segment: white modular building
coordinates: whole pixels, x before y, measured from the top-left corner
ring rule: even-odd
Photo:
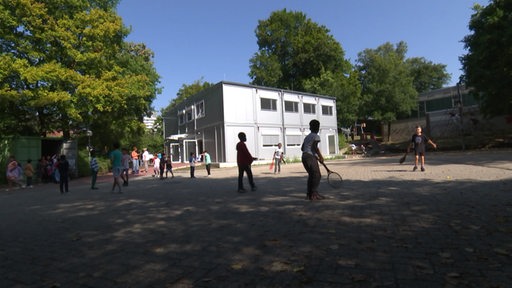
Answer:
[[[164,123],[164,135],[166,142],[166,151],[171,153],[174,162],[187,162],[191,153],[201,154],[205,149],[211,156],[212,161],[220,166],[231,166],[236,164],[236,145],[239,140],[237,136],[239,132],[245,132],[247,139],[246,145],[253,156],[263,160],[270,161],[278,143],[282,143],[285,155],[288,159],[301,157],[301,146],[304,138],[309,132],[309,122],[313,119],[320,120],[320,148],[324,156],[339,154],[338,142],[336,102],[334,97],[280,89],[222,81],[188,98],[179,104],[167,114],[163,115]]]

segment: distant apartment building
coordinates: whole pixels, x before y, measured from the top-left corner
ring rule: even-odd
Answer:
[[[153,112],[151,116],[149,117],[147,117],[147,116],[143,118],[143,122],[147,130],[148,129],[153,129],[154,127],[155,122],[157,117],[158,116],[156,112]]]
[[[191,152],[199,154],[206,149],[211,156],[213,162],[226,165],[236,163],[236,145],[239,140],[237,136],[239,132],[245,132],[247,139],[246,145],[253,156],[261,159],[270,160],[278,143],[282,143],[287,158],[301,157],[301,145],[305,136],[310,133],[309,128],[309,120],[316,119],[320,121],[321,125],[319,134],[321,138],[320,149],[325,156],[339,154],[338,143],[336,101],[334,97],[313,94],[223,81],[190,97],[172,109],[169,114],[163,115],[166,144],[166,150],[172,154],[173,161],[186,162]]]

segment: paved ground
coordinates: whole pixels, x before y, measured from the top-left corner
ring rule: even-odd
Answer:
[[[399,156],[330,161],[328,166],[344,175],[344,185],[337,191],[323,183],[320,190],[329,199],[313,202],[305,201],[305,174],[300,164],[287,164],[280,175],[271,174],[267,166],[253,167],[258,191],[239,195],[236,191],[236,170],[232,168],[213,169],[211,177],[206,177],[203,168],[198,169],[196,179],[188,179],[188,169],[177,172],[176,178],[161,181],[148,177],[136,177],[122,194],[110,194],[110,177],[101,179],[100,190],[89,191],[87,178],[72,181],[69,195],[61,196],[55,184],[40,185],[34,188],[0,193],[0,287],[512,287],[512,150],[486,152],[428,153],[426,172],[411,172],[410,157],[405,165],[398,165]]]

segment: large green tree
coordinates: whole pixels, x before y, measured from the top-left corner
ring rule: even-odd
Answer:
[[[469,28],[472,34],[466,36],[463,41],[468,53],[460,58],[464,73],[461,79],[467,86],[473,88],[476,97],[480,102],[481,111],[488,116],[492,116],[512,114],[512,24],[512,1],[506,0],[494,0],[484,7],[477,4],[474,7],[474,12],[469,23]]]
[[[304,87],[306,91],[317,94],[323,95],[336,96],[336,104],[338,127],[348,127],[358,120],[359,116],[358,113],[361,102],[361,85],[359,81],[358,72],[354,70],[348,75],[327,71],[323,73],[318,77],[314,77],[304,81]]]
[[[62,131],[67,138],[85,128],[96,127],[96,132],[101,131],[107,137],[102,140],[118,139],[123,135],[135,134],[143,129],[141,120],[145,113],[149,112],[151,103],[158,92],[159,77],[153,67],[151,51],[142,45],[123,42],[129,31],[115,11],[118,0],[63,0],[59,1],[45,0],[1,0],[0,5],[0,86],[1,120],[0,131],[4,134],[35,134],[44,135],[49,132]]]
[[[272,12],[268,20],[260,20],[255,32],[257,37],[258,51],[250,60],[250,70],[249,75],[252,80],[252,84],[301,91],[306,91],[305,82],[314,78],[321,78],[323,73],[328,72],[333,75],[348,74],[351,67],[350,63],[344,59],[344,52],[341,46],[333,37],[325,26],[318,25],[301,12],[294,12],[283,10]]]
[[[405,60],[408,67],[409,71],[413,78],[413,85],[415,89],[418,93],[421,93],[442,88],[446,84],[450,81],[451,77],[449,73],[446,72],[446,65],[442,64],[436,64],[421,57],[416,57],[412,58],[409,58]]]
[[[411,74],[406,61],[407,46],[405,42],[400,42],[395,46],[390,43],[386,43],[375,49],[366,49],[358,54],[357,66],[362,86],[362,103],[360,111],[362,116],[389,123],[395,120],[399,117],[409,115],[417,106],[417,99],[418,93],[415,89],[413,84],[414,78]]]

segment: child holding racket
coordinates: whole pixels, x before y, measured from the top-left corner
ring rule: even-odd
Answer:
[[[304,167],[308,174],[307,187],[307,199],[312,200],[316,200],[325,199],[318,193],[318,189],[321,179],[321,175],[319,166],[317,162],[323,163],[324,159],[318,147],[318,143],[320,142],[320,136],[318,135],[320,124],[321,123],[317,120],[314,119],[310,121],[309,126],[311,133],[306,136],[301,147],[302,153],[302,162]]]
[[[421,168],[421,172],[425,171],[424,165],[425,163],[425,154],[426,146],[427,144],[431,144],[434,148],[437,148],[436,144],[429,139],[423,134],[422,135],[422,130],[421,126],[417,126],[416,129],[416,133],[412,135],[412,139],[407,151],[408,153],[410,149],[410,148],[414,148],[415,158],[415,165],[413,169],[415,172],[418,168],[418,164],[420,160]]]

